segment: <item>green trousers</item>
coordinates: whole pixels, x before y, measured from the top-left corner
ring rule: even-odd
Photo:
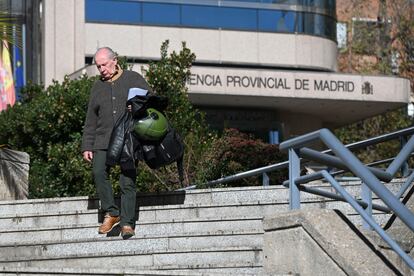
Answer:
[[[135,228],[136,216],[135,209],[136,211],[136,171],[131,172],[131,171],[126,172],[122,171],[120,176],[121,200],[120,209],[115,203],[112,186],[109,180],[109,174],[110,168],[106,164],[106,151],[102,150],[95,150],[93,157],[93,173],[94,179],[101,205],[101,209],[106,213],[108,213],[112,216],[121,216],[120,226],[128,225]]]

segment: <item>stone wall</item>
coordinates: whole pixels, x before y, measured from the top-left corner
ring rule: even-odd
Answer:
[[[8,149],[1,148],[0,151],[0,200],[26,199],[28,195],[28,180],[29,174],[30,158],[27,153]]]

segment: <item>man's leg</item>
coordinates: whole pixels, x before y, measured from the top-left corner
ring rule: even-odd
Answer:
[[[132,237],[134,233],[133,229],[135,228],[136,216],[136,171],[126,171],[128,172],[123,171],[120,177],[121,199],[121,222],[120,224],[122,228],[122,232],[121,233],[123,238],[126,239]]]
[[[106,159],[106,151],[100,150],[94,151],[93,162],[93,173],[94,179],[98,194],[101,204],[101,209],[106,213],[105,218],[103,223],[99,229],[99,233],[103,234],[109,232],[115,225],[119,223],[119,210],[114,201],[112,186],[109,180],[109,168],[105,165]]]

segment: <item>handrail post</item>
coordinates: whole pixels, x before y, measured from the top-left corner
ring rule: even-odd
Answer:
[[[409,171],[408,160],[406,160],[401,166],[401,173],[403,177],[407,177],[409,175]],[[407,136],[400,136],[400,151],[407,143]]]
[[[300,158],[299,158],[297,150],[290,148],[289,151],[289,209],[291,210],[296,209],[300,209],[300,191],[298,187],[295,183],[296,178],[300,177]]]
[[[361,188],[361,199],[368,205],[366,206],[368,207],[364,208],[367,214],[371,219],[372,217],[372,192],[368,186],[364,183],[362,183]],[[363,219],[362,222],[362,227],[367,230],[373,230],[373,228],[369,225],[367,221]]]
[[[262,185],[265,186],[269,186],[269,178],[266,172],[265,171],[262,175]]]

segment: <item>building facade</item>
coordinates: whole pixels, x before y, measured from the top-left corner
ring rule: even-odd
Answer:
[[[42,0],[40,4],[41,80],[47,85],[54,79],[60,81],[67,75],[75,76],[82,73],[95,74],[97,70],[91,65],[93,55],[98,47],[108,46],[136,63],[135,70],[140,71],[141,66],[160,58],[159,49],[162,42],[168,39],[172,50],[179,50],[182,40],[198,56],[192,70],[192,74],[188,81],[190,99],[197,107],[206,112],[209,123],[215,128],[233,127],[253,133],[267,141],[277,143],[281,140],[324,127],[334,128],[407,105],[410,100],[410,83],[406,79],[390,76],[374,76],[338,73],[337,16],[336,1],[332,0],[111,0]]]

